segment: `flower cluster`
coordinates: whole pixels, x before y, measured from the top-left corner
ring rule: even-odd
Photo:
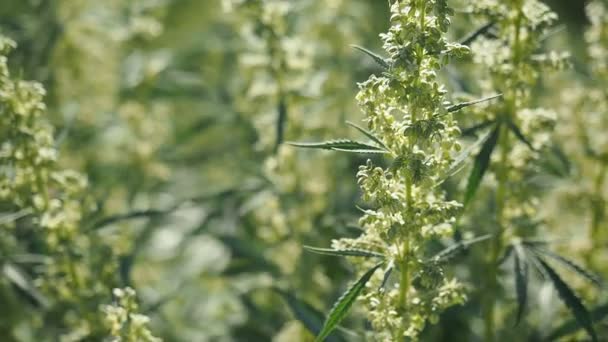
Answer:
[[[436,322],[440,313],[448,307],[465,301],[463,285],[445,275],[439,265],[430,265],[425,261],[426,245],[431,239],[450,236],[456,215],[461,207],[458,202],[446,200],[445,193],[436,186],[452,162],[454,153],[461,149],[457,139],[460,133],[452,114],[447,111],[446,90],[438,80],[438,72],[450,59],[468,54],[468,47],[446,41],[445,36],[452,12],[442,0],[432,1],[394,1],[391,6],[391,26],[388,32],[381,35],[388,56],[385,60],[387,68],[380,76],[374,75],[361,84],[357,99],[363,111],[370,131],[380,139],[390,153],[393,160],[391,167],[384,168],[369,160],[366,165],[361,166],[357,175],[363,198],[373,209],[366,209],[360,221],[365,231],[359,238],[334,240],[334,246],[340,248],[359,248],[381,252],[394,262],[400,274],[400,281],[387,285],[386,291],[375,291],[383,281],[382,277],[375,277],[368,283],[370,290],[363,296],[377,340],[401,340],[405,337],[416,339],[427,321]]]
[[[110,330],[111,341],[116,342],[160,342],[161,340],[153,336],[148,327],[149,319],[147,316],[138,313],[138,308],[135,291],[129,287],[122,289],[117,287],[112,291],[115,298],[115,304],[107,305],[102,309],[105,313],[105,320]]]
[[[52,129],[46,118],[46,107],[42,100],[45,93],[44,88],[38,83],[12,79],[8,71],[6,54],[15,46],[15,42],[0,36],[0,164],[0,204],[5,211],[17,213],[12,219],[3,221],[1,225],[0,244],[14,274],[26,274],[17,263],[12,263],[12,256],[22,254],[41,254],[49,260],[36,273],[36,277],[29,286],[25,279],[17,282],[21,287],[30,286],[28,290],[37,303],[49,310],[42,311],[47,326],[69,327],[61,338],[72,340],[105,335],[104,329],[97,324],[100,313],[96,305],[107,300],[109,289],[116,281],[116,259],[108,247],[92,241],[91,236],[81,230],[83,217],[93,209],[92,202],[87,194],[87,178],[74,171],[61,169],[57,161],[58,155]],[[25,233],[32,234],[32,243],[23,243],[19,236]],[[36,320],[32,319],[29,323],[36,325]]]

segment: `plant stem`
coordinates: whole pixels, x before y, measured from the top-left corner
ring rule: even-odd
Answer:
[[[404,309],[407,307],[409,287],[410,287],[409,263],[410,245],[410,241],[409,230],[406,230],[402,248],[401,273],[399,301]],[[413,204],[412,191],[412,183],[409,177],[406,180],[406,199],[408,211],[411,213]]]

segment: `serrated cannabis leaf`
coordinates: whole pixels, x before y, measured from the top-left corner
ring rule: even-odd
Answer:
[[[361,153],[388,153],[388,151],[382,148],[375,146],[351,140],[345,139],[341,139],[337,140],[332,140],[324,142],[312,143],[286,142],[289,144],[296,147],[307,148],[311,148],[331,150],[348,152]]]
[[[580,324],[574,319],[572,319],[567,321],[557,328],[547,336],[546,341],[555,341],[560,338],[576,332],[581,328]],[[591,311],[590,314],[593,322],[599,322],[605,319],[608,315],[608,303],[603,305],[599,306]]]
[[[385,69],[389,69],[390,68],[390,64],[386,59],[375,53],[363,47],[356,45],[351,45],[353,48],[362,52],[370,57],[378,64]]]
[[[324,341],[327,336],[333,331],[343,318],[344,318],[363,289],[376,270],[385,263],[379,263],[370,269],[340,297],[336,302],[330,311],[325,321],[322,329],[314,341],[319,342]]]
[[[514,264],[515,284],[516,294],[518,305],[516,320],[515,325],[518,325],[524,313],[527,301],[527,297],[529,273],[529,267],[526,255],[524,250],[520,243],[515,243],[513,246],[514,252]]]
[[[363,257],[367,257],[384,258],[384,255],[371,251],[364,250],[360,249],[337,249],[321,248],[309,246],[303,246],[303,248],[311,252],[319,254],[337,256],[348,256]]]
[[[467,240],[463,240],[448,247],[433,256],[429,261],[432,262],[441,262],[446,261],[453,257],[458,253],[464,250],[468,247],[474,244],[490,239],[493,235],[488,234],[482,236]]]
[[[550,266],[541,258],[537,257],[536,259],[539,265],[544,271],[547,276],[550,280],[557,291],[559,296],[571,312],[578,323],[583,327],[594,342],[598,341],[589,312],[566,282],[564,282],[554,269]]]
[[[513,121],[509,120],[508,119],[507,124],[508,126],[510,131],[522,142],[532,151],[536,151],[536,150],[532,145],[528,139],[523,134],[520,129]]]
[[[600,288],[602,287],[602,282],[600,278],[596,275],[586,269],[575,262],[567,258],[543,248],[538,247],[534,246],[533,249],[536,252],[549,257],[564,265],[576,273],[580,276],[586,279],[595,285]]]
[[[476,192],[490,163],[490,158],[493,151],[497,144],[500,130],[500,125],[497,125],[492,132],[488,139],[484,143],[481,150],[475,159],[473,168],[469,176],[467,184],[463,203],[466,208],[472,199],[473,199]]]
[[[476,100],[461,103],[450,106],[446,108],[447,112],[452,112],[457,111],[463,108],[473,105],[488,101],[502,96],[502,94],[498,94],[492,96]]]
[[[308,303],[302,300],[290,292],[274,287],[273,290],[279,294],[285,301],[296,319],[298,319],[313,335],[317,335],[321,330],[324,318],[322,312],[318,310]],[[340,340],[337,338],[330,338],[327,340]]]
[[[346,121],[346,124],[356,129],[363,134],[376,143],[381,146],[388,151],[388,147],[377,137],[371,132],[349,121]]]

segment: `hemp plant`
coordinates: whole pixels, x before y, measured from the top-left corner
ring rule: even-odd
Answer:
[[[497,327],[496,303],[500,296],[499,266],[507,260],[513,259],[513,271],[518,308],[515,319],[516,324],[522,319],[528,297],[529,268],[535,268],[541,276],[551,282],[570,311],[593,340],[597,340],[590,316],[582,302],[547,260],[556,261],[595,284],[599,284],[599,279],[572,261],[547,249],[548,237],[539,238],[548,228],[539,212],[541,190],[529,180],[540,171],[542,155],[550,153],[551,133],[556,123],[554,110],[535,107],[535,88],[543,71],[564,69],[568,64],[567,53],[543,52],[543,42],[551,33],[551,29],[557,17],[547,6],[535,0],[517,0],[501,2],[489,0],[476,2],[470,6],[471,13],[477,18],[483,18],[482,34],[471,44],[474,62],[484,70],[476,69],[480,87],[485,92],[504,92],[504,100],[488,106],[477,111],[481,119],[465,132],[472,133],[487,130],[482,147],[476,157],[466,187],[464,201],[467,212],[471,212],[479,186],[488,170],[492,172],[496,182],[492,200],[494,219],[488,227],[492,240],[486,259],[482,304],[485,333],[485,341],[494,341],[498,333],[513,329],[508,325]]]
[[[21,325],[32,330],[30,340],[98,340],[111,335],[122,341],[120,332],[100,324],[106,314],[99,308],[111,300],[110,293],[118,284],[116,277],[117,260],[110,247],[81,229],[83,220],[94,205],[86,193],[87,178],[78,172],[60,168],[52,127],[46,120],[45,90],[40,83],[15,79],[9,72],[7,55],[17,44],[0,35],[0,165],[0,207],[2,211],[0,222],[0,300],[10,306],[10,314],[2,319],[9,322],[2,334],[8,339],[19,339],[16,327]],[[137,331],[132,332],[126,341],[140,341],[151,335],[145,321],[131,322],[135,311],[130,311],[126,318]],[[134,291],[131,296],[134,302]]]
[[[391,161],[387,168],[376,157],[360,167],[357,176],[363,199],[368,205],[359,221],[364,232],[356,239],[343,238],[333,241],[332,248],[308,247],[313,252],[349,257],[356,266],[360,277],[337,301],[329,313],[317,340],[324,340],[344,317],[357,298],[361,296],[375,339],[384,341],[417,340],[427,321],[437,322],[440,313],[450,306],[463,303],[466,299],[464,285],[444,273],[443,263],[463,246],[488,239],[483,237],[457,243],[433,257],[429,256],[428,243],[450,235],[462,205],[456,201],[447,199],[445,193],[438,185],[458,168],[467,156],[465,152],[455,158],[461,147],[457,139],[461,133],[451,113],[484,100],[451,105],[445,99],[447,91],[438,80],[438,72],[450,59],[465,55],[470,51],[466,46],[448,42],[445,36],[449,26],[452,11],[444,0],[424,1],[390,1],[391,27],[381,37],[388,57],[383,57],[364,48],[355,47],[374,59],[384,71],[379,75],[373,75],[366,81],[361,83],[357,99],[365,115],[366,129],[353,124],[349,124],[372,141],[368,143],[345,139],[314,143],[290,143],[300,147],[385,156]]]

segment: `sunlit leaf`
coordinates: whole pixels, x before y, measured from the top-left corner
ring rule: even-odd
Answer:
[[[384,264],[380,263],[370,269],[340,297],[336,302],[330,311],[325,321],[322,329],[315,340],[317,342],[324,341],[327,336],[332,332],[346,315],[365,286],[376,270]]]
[[[353,48],[362,52],[370,57],[378,64],[383,68],[385,69],[389,69],[390,65],[387,61],[386,59],[375,53],[363,47],[355,45],[351,45]]]
[[[373,141],[387,150],[388,150],[388,147],[377,137],[371,132],[349,121],[345,122],[352,127],[356,129],[363,134]]]
[[[367,257],[384,258],[384,255],[371,251],[364,250],[360,249],[335,249],[321,248],[309,246],[304,246],[304,249],[319,254],[329,255],[336,256],[348,256],[363,257]]]
[[[348,152],[361,153],[389,153],[385,149],[375,146],[351,140],[345,139],[340,139],[317,143],[308,143],[288,142],[290,145],[303,148],[310,148],[331,150]]]

